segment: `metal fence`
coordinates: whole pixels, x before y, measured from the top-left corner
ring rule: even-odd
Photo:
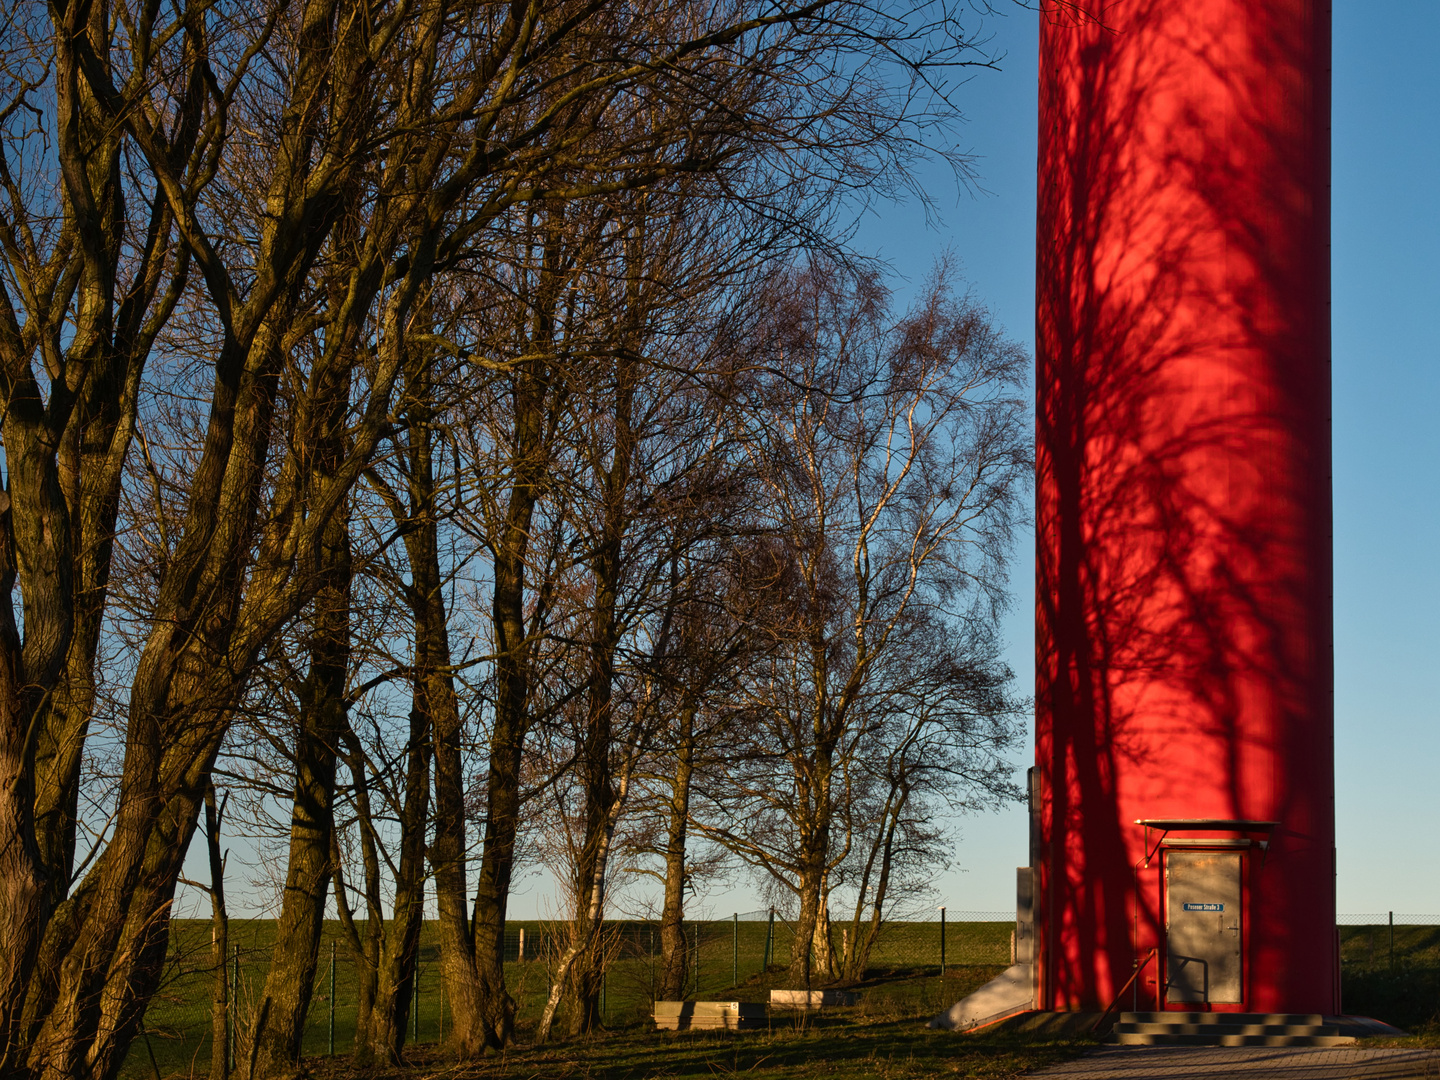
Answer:
[[[795,941],[795,925],[778,913],[764,909],[683,923],[687,947],[686,998],[749,996],[749,1000],[766,1000],[770,988],[787,986]],[[888,974],[937,975],[945,968],[1002,968],[1012,962],[1014,921],[1012,912],[946,912],[930,921],[893,921],[882,924],[868,959],[869,970]],[[172,922],[171,953],[162,989],[147,1012],[143,1055],[155,1051],[163,1064],[209,1059],[209,1009],[214,977],[208,920],[176,920]],[[661,949],[658,921],[621,920],[608,923],[605,933],[606,970],[601,1011],[607,1022],[626,1023],[645,1017],[651,1008],[660,977]],[[348,1050],[353,1041],[358,1011],[359,983],[356,962],[336,923],[327,921],[304,1040],[307,1056]],[[559,958],[569,939],[569,924],[551,921],[511,921],[505,936],[506,979],[522,1024],[539,1016]],[[231,953],[226,958],[235,1018],[242,1034],[257,1006],[268,969],[273,940],[273,921],[233,919],[230,924]],[[427,922],[422,933],[406,1037],[414,1044],[440,1041],[452,1020],[443,989],[437,926]],[[831,926],[832,950],[842,960],[851,943],[852,926],[837,922]],[[138,1075],[151,1075],[148,1057]]]
[[[939,971],[944,966],[1005,966],[1013,961],[1014,916],[1006,912],[961,912],[931,921],[894,921],[881,923],[870,951],[866,967],[892,971]],[[774,911],[762,909],[717,919],[687,921],[685,925],[691,967],[686,982],[688,997],[741,986],[750,981],[789,966],[796,955],[795,924]],[[658,922],[633,921],[611,924],[612,965],[645,962],[653,969],[659,960],[660,942]],[[868,923],[855,928],[850,923],[831,922],[830,945],[835,963],[842,966],[853,948],[859,952],[861,940],[871,932]],[[812,954],[812,966],[823,971],[826,961]],[[651,994],[657,982],[652,970],[648,973]]]
[[[1337,924],[1342,927],[1349,926],[1373,926],[1393,924],[1399,926],[1433,926],[1440,925],[1440,914],[1418,914],[1394,912],[1382,912],[1378,913],[1341,913],[1337,915]]]
[[[1343,913],[1337,916],[1342,971],[1355,974],[1393,972],[1417,968],[1440,968],[1440,915],[1391,912],[1378,913]]]
[[[788,970],[795,947],[795,926],[781,915],[764,909],[684,923],[688,949],[685,997],[766,1000],[770,988],[789,986]],[[867,962],[870,976],[936,975],[965,968],[979,981],[1013,961],[1014,913],[1001,911],[947,911],[930,920],[887,921],[881,927]],[[135,1054],[156,1053],[165,1068],[208,1059],[212,978],[207,920],[174,920],[166,982],[146,1014],[146,1045]],[[1337,919],[1343,972],[1351,985],[1440,968],[1440,915],[1385,913],[1340,914]],[[624,920],[608,924],[602,1010],[607,1023],[622,1024],[648,1016],[658,984],[661,955],[658,921]],[[307,1056],[347,1051],[353,1042],[358,1009],[359,982],[355,962],[335,922],[327,924],[304,1041]],[[566,923],[517,920],[508,926],[505,942],[506,976],[522,1025],[538,1017],[569,933]],[[243,1030],[257,1005],[269,962],[274,930],[271,920],[235,920],[229,925],[234,951],[227,959],[237,1021]],[[428,922],[423,930],[407,1034],[409,1042],[432,1043],[441,1040],[452,1021],[440,973],[438,927]],[[831,949],[842,958],[851,944],[852,925],[835,921],[831,928]],[[143,1065],[134,1076],[151,1076],[149,1059]]]

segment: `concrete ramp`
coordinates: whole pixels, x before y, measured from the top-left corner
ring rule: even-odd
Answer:
[[[965,1031],[995,1023],[1021,1012],[1034,1009],[1032,973],[1030,963],[1017,963],[930,1021],[927,1025],[931,1028]]]

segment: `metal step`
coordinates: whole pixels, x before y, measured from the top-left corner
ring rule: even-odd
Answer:
[[[1264,1046],[1275,1047],[1296,1046],[1327,1047],[1351,1045],[1356,1041],[1353,1037],[1334,1035],[1273,1035],[1209,1033],[1195,1034],[1169,1032],[1156,1034],[1142,1033],[1119,1033],[1114,1036],[1115,1041],[1122,1045],[1153,1046],[1163,1045],[1180,1046]]]

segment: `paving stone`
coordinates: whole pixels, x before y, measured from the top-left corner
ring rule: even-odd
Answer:
[[[1440,1051],[1423,1049],[1363,1047],[1105,1047],[1073,1061],[1031,1074],[1049,1080],[1273,1080],[1440,1080]]]

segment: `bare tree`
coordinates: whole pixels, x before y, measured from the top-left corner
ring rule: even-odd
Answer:
[[[442,861],[437,866],[443,966],[455,1017],[454,1042],[462,1054],[507,1043],[513,1032],[515,1006],[504,979],[504,929],[526,786],[521,764],[530,728],[555,706],[544,680],[550,664],[549,631],[554,591],[569,561],[551,507],[566,472],[565,449],[570,437],[568,399],[575,389],[571,335],[582,332],[567,316],[574,261],[594,237],[582,238],[576,250],[564,203],[552,208],[530,208],[515,221],[516,229],[495,235],[507,257],[461,311],[470,350],[498,365],[496,374],[479,380],[474,402],[455,426],[457,451],[469,461],[470,479],[459,481],[466,508],[459,521],[484,549],[491,563],[491,716],[485,753],[483,845],[472,915],[467,922],[463,842],[449,830],[463,827],[463,820],[443,823]],[[464,796],[449,786],[460,779],[447,774],[437,777],[445,801]]]
[[[936,823],[957,813],[988,809],[1020,796],[1003,751],[1012,747],[1022,729],[1020,702],[1009,695],[1011,673],[1002,660],[993,621],[971,618],[946,626],[929,620],[906,635],[905,648],[890,652],[877,678],[899,689],[885,701],[885,714],[876,729],[870,749],[852,768],[841,817],[845,848],[851,853],[832,880],[833,890],[853,893],[852,914],[838,973],[851,980],[862,979],[884,921],[922,898],[928,900],[935,866],[946,863],[954,845],[950,829]]]
[[[418,349],[452,353],[424,309],[446,278],[482,258],[494,234],[530,206],[558,221],[571,207],[696,176],[778,213],[795,183],[884,189],[946,108],[926,78],[939,66],[964,60],[970,42],[948,15],[823,0],[793,6],[551,3],[461,4],[448,0],[275,0],[255,5],[69,0],[42,9],[13,4],[1,26],[4,215],[0,223],[0,422],[7,489],[0,515],[0,578],[8,583],[0,646],[0,1076],[115,1076],[160,980],[177,881],[212,772],[266,652],[301,620],[312,632],[295,733],[288,884],[276,978],[252,1052],[254,1067],[291,1069],[314,974],[319,902],[339,864],[319,847],[336,811],[336,756],[347,766],[370,916],[365,946],[389,966],[374,995],[400,993],[423,888],[432,740],[439,736],[435,799],[446,808],[438,858],[460,1048],[504,1044],[514,1025],[500,954],[520,804],[519,760],[536,701],[526,569],[545,435],[528,441],[495,502],[495,698],[476,914],[465,938],[456,728],[435,608],[413,615],[426,621],[404,753],[375,769],[336,695],[346,668],[346,517],[355,489],[409,408],[394,401]],[[99,691],[120,676],[114,793],[85,853],[77,852],[80,793]],[[395,938],[376,939],[379,839],[365,793],[382,774],[400,789],[402,906]],[[554,411],[555,342],[542,301],[523,310],[542,353],[508,351],[499,367],[541,400],[517,427]],[[123,632],[110,620],[116,555],[144,573],[128,590]],[[137,641],[133,666],[108,671],[101,661],[107,631]],[[198,408],[147,411],[173,379]],[[603,679],[589,678],[593,716],[604,715]],[[399,1040],[381,1032],[367,1043],[391,1053]],[[138,439],[147,467],[127,471]],[[139,490],[154,481],[153,515]]]
[[[687,591],[680,588],[681,564],[709,530],[715,502],[729,490],[730,471],[715,410],[722,403],[704,379],[710,357],[704,341],[709,312],[753,257],[684,184],[638,194],[605,209],[609,240],[585,268],[587,318],[610,331],[590,337],[590,392],[575,397],[579,487],[569,506],[577,546],[576,631],[585,654],[578,722],[569,736],[578,776],[578,803],[566,815],[577,823],[571,863],[574,929],[570,945],[560,959],[539,1031],[546,1037],[565,987],[572,989],[571,1032],[585,1032],[598,1025],[605,913],[617,832],[635,776],[664,713],[674,616]]]
[[[707,859],[697,866],[690,834],[692,803],[698,779],[706,776],[723,785],[735,740],[734,725],[744,722],[744,713],[731,707],[728,700],[742,682],[744,667],[767,639],[757,629],[764,621],[758,609],[766,602],[777,568],[764,557],[764,538],[745,537],[745,501],[741,500],[742,516],[730,524],[732,535],[689,554],[676,618],[669,681],[671,688],[670,722],[657,736],[654,772],[645,778],[654,795],[637,812],[657,815],[656,839],[641,851],[660,857],[662,894],[659,922],[661,965],[656,993],[658,1000],[682,999],[690,961],[684,922],[686,898],[697,870],[714,872],[716,859]]]
[[[769,367],[758,367],[749,397],[749,444],[765,472],[773,532],[783,540],[788,566],[769,631],[775,639],[762,660],[747,669],[745,692],[752,741],[710,801],[704,831],[793,892],[799,904],[791,976],[800,986],[835,973],[829,922],[830,892],[856,835],[844,820],[850,792],[864,763],[888,755],[882,737],[915,685],[896,657],[915,650],[927,625],[969,620],[993,624],[1004,604],[1005,560],[1028,474],[1028,452],[1019,391],[1024,355],[996,332],[983,310],[952,297],[943,268],[911,313],[892,321],[879,280],[814,262],[777,282],[757,350]],[[985,665],[984,654],[965,658],[968,663]]]

